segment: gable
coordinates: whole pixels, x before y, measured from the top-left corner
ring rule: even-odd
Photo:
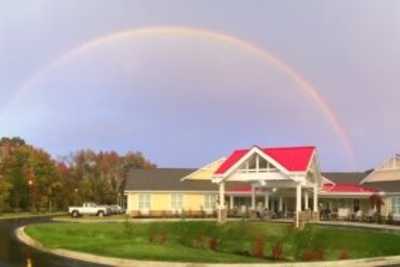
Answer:
[[[377,168],[372,171],[362,182],[363,183],[381,182],[388,181],[400,181],[400,155],[396,153],[396,155],[390,158]]]
[[[283,167],[290,172],[303,172],[307,170],[315,150],[316,147],[308,146],[306,147],[291,147],[269,148],[259,148],[260,151]],[[220,175],[223,174],[229,170],[244,157],[245,157],[251,149],[243,149],[239,150],[235,150],[220,166],[215,173]]]
[[[278,168],[272,163],[259,154],[258,153],[254,153],[248,157],[245,161],[241,163],[237,170],[237,171],[242,172],[246,172],[250,173],[259,172],[259,173],[266,172],[273,172],[278,171],[279,168]]]
[[[218,168],[226,159],[227,158],[221,158],[219,159],[214,161],[198,169],[186,176],[182,178],[182,182],[184,180],[212,180],[213,177],[215,172]]]

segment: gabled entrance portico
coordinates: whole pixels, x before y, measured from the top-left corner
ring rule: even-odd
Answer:
[[[214,174],[213,182],[219,184],[219,194],[218,217],[219,222],[224,222],[227,215],[227,205],[225,202],[225,197],[226,191],[225,184],[229,182],[239,182],[246,183],[251,185],[251,212],[254,213],[260,208],[256,200],[257,195],[264,194],[264,205],[262,208],[266,210],[271,210],[270,199],[272,194],[277,201],[277,208],[274,201],[274,208],[283,213],[284,206],[288,212],[288,206],[285,202],[290,197],[295,199],[295,206],[293,211],[297,228],[300,224],[302,219],[307,220],[307,218],[302,218],[302,210],[310,210],[309,199],[312,198],[312,212],[318,213],[318,195],[321,176],[319,171],[316,151],[315,147],[267,148],[263,149],[255,146],[248,150],[238,150],[233,152],[221,165]],[[233,208],[235,195],[231,193],[230,198],[229,208]]]

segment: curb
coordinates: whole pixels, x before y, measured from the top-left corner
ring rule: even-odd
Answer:
[[[214,263],[191,263],[175,262],[153,261],[143,261],[99,256],[87,253],[77,252],[64,249],[50,249],[45,247],[39,242],[33,239],[25,233],[25,226],[15,229],[15,234],[18,240],[26,245],[34,248],[40,251],[51,254],[76,260],[104,265],[120,267],[171,267],[231,267],[235,266],[248,267],[334,267],[338,266],[367,267],[400,264],[400,256],[395,256],[381,257],[335,261],[313,262],[283,263]]]

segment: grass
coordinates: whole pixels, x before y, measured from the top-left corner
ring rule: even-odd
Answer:
[[[14,213],[0,213],[0,220],[13,219],[18,219],[29,218],[47,216],[55,216],[67,214],[64,212],[50,212],[52,213],[46,212],[16,212]]]
[[[53,219],[54,221],[61,222],[123,222],[127,219],[127,215],[123,214],[118,214],[120,215],[115,215],[102,217],[94,216],[84,216],[76,218],[72,218],[70,215],[60,216],[57,217]]]
[[[60,223],[31,225],[26,230],[29,235],[49,248],[61,248],[112,257],[153,260],[191,262],[272,262],[272,247],[279,242],[283,243],[283,261],[302,261],[305,252],[322,250],[324,260],[338,260],[343,252],[350,258],[359,258],[400,254],[400,234],[395,232],[386,232],[375,230],[352,228],[343,228],[328,226],[309,225],[304,231],[298,231],[286,224],[258,222],[232,222],[222,225],[218,225],[214,222],[199,222],[181,221],[183,222],[131,223],[82,224],[76,223]],[[261,248],[264,253],[263,257],[252,257],[256,245],[260,246],[260,237],[262,237],[263,243]],[[216,247],[210,246],[211,242]]]

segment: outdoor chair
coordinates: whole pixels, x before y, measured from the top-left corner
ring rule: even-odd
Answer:
[[[339,208],[338,211],[338,219],[341,220],[348,220],[350,217],[350,210],[347,208]]]
[[[371,209],[368,211],[367,218],[368,222],[373,222],[375,218],[377,213],[376,210]]]
[[[354,220],[357,221],[362,221],[363,219],[363,214],[362,210],[359,210],[355,212],[354,216]]]

